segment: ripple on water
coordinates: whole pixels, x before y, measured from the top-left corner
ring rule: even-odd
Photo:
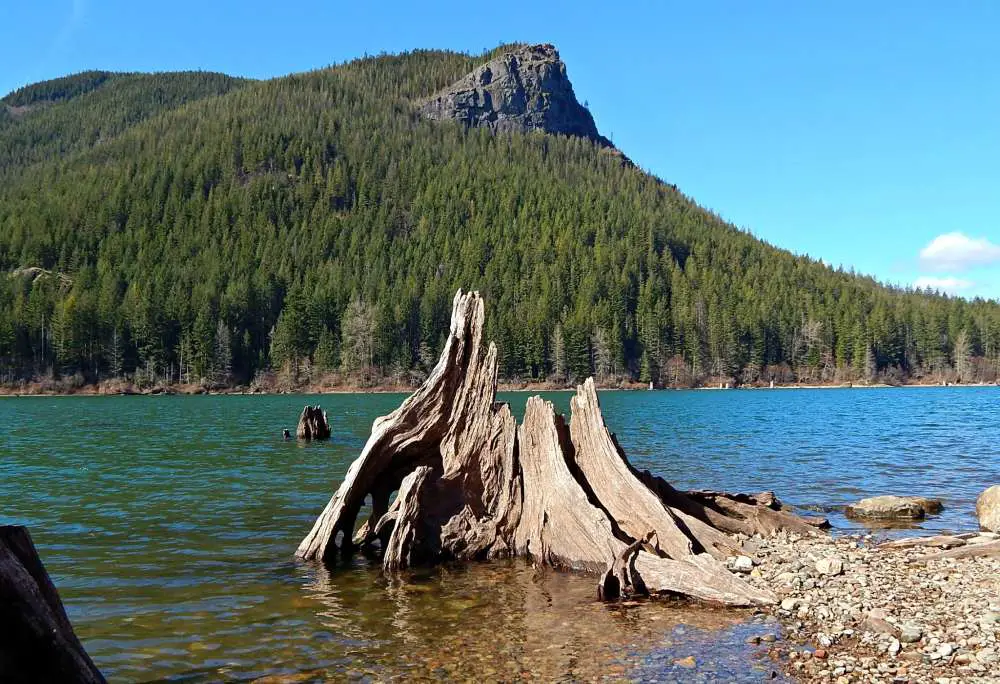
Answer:
[[[481,564],[414,575],[409,583],[388,582],[362,560],[333,572],[292,560],[294,550],[367,438],[373,420],[398,406],[400,395],[332,396],[225,397],[25,398],[1,399],[0,522],[28,524],[82,639],[99,665],[114,681],[237,681],[264,675],[313,673],[314,678],[441,679],[474,672],[485,678],[514,679],[530,672],[543,679],[613,677],[684,679],[684,666],[673,662],[695,654],[703,676],[730,681],[759,681],[771,664],[745,644],[747,635],[771,627],[750,622],[746,613],[691,610],[668,603],[614,609],[595,603],[593,578],[534,570],[518,563]],[[853,526],[837,509],[863,496],[900,491],[944,498],[945,512],[920,524],[933,530],[969,528],[976,496],[987,482],[1000,482],[1000,421],[996,421],[997,388],[601,393],[606,418],[635,465],[655,471],[680,487],[755,491],[773,488],[785,502],[825,510],[841,529]],[[329,443],[304,445],[280,440],[280,428],[293,426],[303,404],[320,402],[328,410],[335,435]],[[561,412],[568,410],[569,393],[547,394]],[[505,396],[520,415],[527,394]],[[37,425],[59,425],[59,430],[37,430]]]

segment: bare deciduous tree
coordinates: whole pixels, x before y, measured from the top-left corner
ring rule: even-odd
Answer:
[[[971,347],[967,331],[964,328],[957,336],[954,345],[953,358],[957,382],[968,382],[972,379]]]
[[[692,385],[692,373],[690,367],[681,355],[674,355],[665,363],[665,379],[668,386],[675,387],[685,387]]]
[[[231,379],[232,373],[232,356],[231,333],[224,321],[220,319],[217,324],[214,344],[212,364],[212,372],[213,380],[219,383],[227,383]]]
[[[344,313],[342,324],[342,347],[341,360],[343,369],[348,372],[360,372],[367,377],[373,364],[374,360],[375,310],[360,298],[355,298],[350,303]]]
[[[607,331],[602,328],[597,328],[594,332],[591,338],[591,347],[596,378],[600,383],[606,380],[612,375],[613,369],[613,357],[609,342],[609,337]]]
[[[557,324],[552,334],[550,347],[551,365],[554,379],[559,382],[565,382],[567,379],[566,356],[565,343],[563,330],[561,324]]]

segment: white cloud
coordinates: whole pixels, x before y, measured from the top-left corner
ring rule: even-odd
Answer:
[[[986,238],[972,238],[960,232],[953,232],[936,236],[920,253],[920,261],[924,267],[937,271],[963,271],[973,267],[1000,262],[1000,246],[993,243]]]
[[[938,290],[946,292],[957,292],[968,289],[974,286],[974,282],[968,280],[952,277],[919,276],[914,282],[914,288]]]

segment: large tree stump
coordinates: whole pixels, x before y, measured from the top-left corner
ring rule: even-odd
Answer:
[[[523,555],[539,564],[597,573],[608,570],[601,584],[603,594],[644,593],[676,594],[729,605],[756,605],[776,602],[773,593],[755,588],[727,571],[721,560],[740,551],[740,543],[725,532],[770,532],[781,527],[804,531],[813,529],[774,501],[734,496],[688,497],[657,477],[634,470],[604,422],[592,379],[582,385],[573,399],[570,424],[540,397],[529,398],[523,423],[518,427],[507,405],[496,403],[497,351],[493,344],[483,347],[484,304],[478,294],[458,292],[454,301],[450,331],[441,358],[423,385],[391,414],[375,421],[370,439],[298,550],[299,557],[330,562],[359,545],[381,553],[387,573],[417,564]],[[371,515],[356,532],[356,518],[370,496]]]
[[[12,684],[38,682],[96,683],[105,681],[85,651],[73,630],[58,594],[38,556],[27,529],[20,526],[0,526],[0,682]]]

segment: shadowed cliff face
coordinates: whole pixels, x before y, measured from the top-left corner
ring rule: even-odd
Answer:
[[[551,45],[535,45],[518,48],[490,61],[422,103],[420,112],[429,119],[461,121],[467,125],[487,127],[496,132],[541,130],[550,133],[585,137],[610,147],[610,142],[599,134],[590,112],[578,102],[557,50]]]

